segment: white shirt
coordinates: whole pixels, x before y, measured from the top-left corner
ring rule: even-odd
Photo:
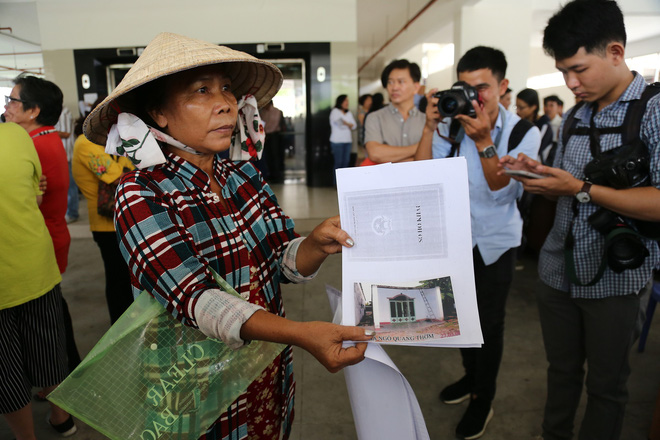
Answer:
[[[351,130],[355,130],[357,126],[355,119],[350,111],[344,112],[337,108],[333,108],[329,117],[331,129],[330,142],[335,143],[351,143],[352,139]],[[343,123],[345,122],[353,125],[351,128]]]

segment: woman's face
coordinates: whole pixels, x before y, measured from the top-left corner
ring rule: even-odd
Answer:
[[[371,109],[372,101],[373,103],[372,97],[367,97],[364,101],[363,107],[365,111],[369,111],[370,107]]]
[[[511,93],[509,92],[510,93],[505,93],[500,99],[500,103],[508,110],[510,106],[511,102]]]
[[[231,90],[231,81],[223,72],[221,66],[205,66],[176,74],[169,77],[165,80],[166,97],[162,108],[151,111],[150,115],[158,125],[162,128],[171,136],[188,146],[202,153],[211,154],[227,150],[231,144],[231,139],[237,120],[237,101]]]
[[[345,111],[347,111],[349,107],[349,99],[347,98],[345,98],[343,102],[341,104],[341,108]]]
[[[8,104],[5,105],[5,118],[7,122],[14,122],[21,126],[26,130],[31,131],[32,127],[35,123],[35,119],[38,115],[38,108],[36,107],[28,110],[24,110],[23,102],[21,102],[20,93],[21,88],[19,85],[15,85],[9,95],[11,99]]]
[[[516,100],[516,112],[519,117],[523,119],[533,120],[534,113],[536,110],[536,106],[530,106],[524,101],[518,98]]]

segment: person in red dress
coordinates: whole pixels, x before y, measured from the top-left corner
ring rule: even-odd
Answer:
[[[47,184],[40,209],[43,215],[54,245],[58,266],[61,274],[66,270],[70,241],[70,237],[65,218],[69,182],[66,152],[54,126],[58,121],[62,108],[62,93],[58,86],[51,82],[32,76],[19,76],[16,80],[6,108],[5,117],[8,122],[15,122],[26,130],[33,140],[42,167],[42,171],[47,180]]]

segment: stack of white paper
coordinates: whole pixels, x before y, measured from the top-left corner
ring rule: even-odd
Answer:
[[[463,157],[343,169],[337,170],[338,191],[341,225],[356,242],[353,248],[343,250],[342,320],[344,325],[358,325],[376,331],[374,341],[383,344],[477,347],[483,343],[477,308],[473,269],[467,165]]]
[[[411,440],[426,440],[430,438],[416,397],[408,382],[382,348],[377,344],[369,343],[365,355],[365,360],[358,364],[346,367],[344,371],[357,433],[360,440],[402,439]],[[334,315],[333,323],[341,324],[341,292],[327,285],[326,289]]]

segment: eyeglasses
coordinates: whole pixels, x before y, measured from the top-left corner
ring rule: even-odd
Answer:
[[[28,101],[23,100],[9,96],[5,96],[5,105],[9,105],[12,101],[19,102],[24,104],[28,102]]]

